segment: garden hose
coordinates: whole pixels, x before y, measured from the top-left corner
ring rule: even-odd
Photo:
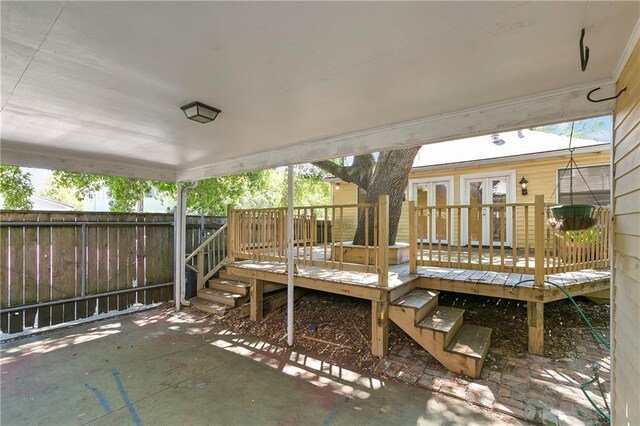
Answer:
[[[597,412],[602,417],[608,421],[610,421],[610,416],[598,407],[587,393],[585,388],[595,382],[598,384],[600,392],[607,408],[608,406],[603,390],[599,381],[598,369],[599,367],[597,363],[593,363],[592,368],[594,372],[594,377],[587,382],[584,383],[579,387],[587,399]],[[578,306],[573,297],[568,294],[564,288],[554,283],[548,281],[544,281],[545,284],[549,284],[561,290],[571,302],[579,314],[588,326],[594,337],[608,349],[610,349],[610,345],[600,333],[595,329],[586,316],[581,308]],[[512,286],[510,292],[512,292],[518,285],[529,282],[534,282],[533,278],[532,279],[523,280],[516,283]]]

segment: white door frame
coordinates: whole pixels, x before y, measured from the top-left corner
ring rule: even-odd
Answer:
[[[470,200],[467,185],[467,181],[471,180],[507,177],[507,186],[506,203],[514,203],[516,196],[516,172],[513,168],[512,170],[507,170],[486,172],[460,175],[460,198],[461,204],[469,204]],[[463,246],[468,244],[467,238],[468,232],[468,210],[464,210],[461,225],[461,238]],[[506,231],[505,246],[512,246],[512,225],[511,215],[507,214],[506,221]],[[483,237],[483,245],[489,245],[490,236],[485,240]],[[488,228],[483,225],[483,233]],[[483,204],[491,204],[485,202],[483,199]]]
[[[447,187],[447,194],[446,205],[453,205],[455,201],[454,194],[455,190],[454,185],[454,176],[440,176],[438,177],[433,177],[409,179],[409,198],[410,202],[417,202],[417,195],[416,186],[420,184],[429,184],[434,185],[438,183],[446,183]],[[451,236],[452,227],[452,223],[447,223],[448,233]],[[449,243],[446,238],[442,243]],[[435,224],[432,224],[432,229],[435,229]],[[437,240],[432,238],[432,242],[436,242]],[[417,241],[421,241],[419,237]],[[435,217],[433,219],[435,222]]]

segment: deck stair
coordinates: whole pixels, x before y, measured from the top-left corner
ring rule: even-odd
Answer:
[[[196,298],[189,299],[195,308],[207,313],[219,314],[225,310],[235,308],[244,304],[249,300],[250,290],[249,278],[242,277],[231,274],[224,268],[218,272],[218,278],[209,279],[206,284],[206,288],[198,290]],[[264,283],[264,293],[285,288],[283,285],[274,283]]]
[[[408,293],[393,300],[389,308],[389,319],[394,322],[450,371],[476,378],[480,376],[483,364],[489,349],[492,329],[463,323],[464,309],[437,305],[439,292],[422,289],[414,289]]]

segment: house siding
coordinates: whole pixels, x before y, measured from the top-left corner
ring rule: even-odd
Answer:
[[[408,179],[427,179],[443,177],[453,177],[454,187],[454,204],[463,204],[461,198],[460,176],[469,174],[488,173],[502,171],[514,171],[516,178],[516,187],[515,202],[522,203],[533,203],[536,194],[544,194],[546,202],[556,203],[556,195],[551,198],[556,187],[557,170],[566,167],[569,160],[568,154],[557,157],[523,161],[517,161],[495,165],[457,168],[453,165],[451,169],[446,169],[434,171],[413,171]],[[605,165],[610,163],[610,145],[603,145],[603,151],[573,155],[579,167],[595,165]],[[354,203],[356,187],[353,183],[342,183],[338,191],[334,191],[334,203],[339,204],[345,204]],[[404,202],[397,238],[397,242],[409,242],[408,214],[408,202]],[[524,209],[518,209],[516,219],[517,231],[516,240],[516,247],[524,246]],[[528,187],[528,195],[522,195],[517,181],[524,175],[529,182]],[[533,227],[533,207],[529,213],[529,222]],[[529,233],[530,244],[534,243],[531,229]],[[452,235],[456,235],[458,229],[454,226],[452,230]],[[352,218],[355,223],[355,210]]]
[[[612,404],[612,425],[640,424],[640,43],[638,43],[623,70],[617,84],[619,90],[626,87],[628,91],[617,101],[614,119],[613,183],[613,205],[614,219],[612,289],[613,381]]]
[[[357,213],[356,208],[342,208],[342,226],[340,218],[340,210],[336,208],[335,217],[333,221],[333,241],[352,241],[357,224]],[[332,187],[333,205],[352,205],[357,203],[357,186],[351,183],[341,183],[340,188],[336,190],[334,185]]]

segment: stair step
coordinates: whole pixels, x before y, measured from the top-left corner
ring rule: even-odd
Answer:
[[[240,303],[247,299],[248,296],[242,295],[235,293],[218,290],[214,289],[206,288],[198,290],[198,298],[203,299],[214,302],[233,307],[237,306]]]
[[[248,283],[250,282],[250,278],[243,277],[231,274],[225,269],[223,269],[218,272],[218,277],[222,279]]]
[[[490,340],[492,329],[480,326],[467,324],[463,324],[458,331],[447,348],[447,351],[458,353],[466,356],[480,359],[485,357],[488,351],[490,344]]]
[[[438,306],[430,312],[418,323],[418,327],[435,330],[446,334],[445,341],[445,346],[448,345],[453,338],[455,334],[462,324],[463,319],[464,309],[442,306]]]
[[[212,301],[206,300],[196,297],[189,300],[193,307],[200,311],[213,314],[219,315],[223,315],[228,307],[229,306],[222,305]]]
[[[416,311],[415,316],[416,322],[420,322],[424,317],[425,315],[436,307],[438,303],[438,296],[439,292],[430,290],[420,289],[415,289],[410,292],[392,301],[391,304],[400,307],[405,307],[413,309]]]
[[[234,280],[222,279],[218,278],[208,280],[208,288],[213,289],[224,291],[232,293],[236,293],[242,295],[247,295],[249,292],[249,284],[242,282]]]

